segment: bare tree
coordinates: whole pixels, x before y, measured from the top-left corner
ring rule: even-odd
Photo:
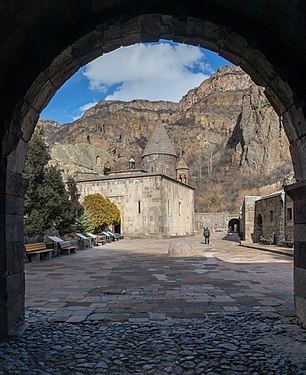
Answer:
[[[207,161],[207,172],[209,176],[213,171],[213,169],[214,163],[218,160],[217,153],[217,145],[215,144],[210,144],[208,148]]]

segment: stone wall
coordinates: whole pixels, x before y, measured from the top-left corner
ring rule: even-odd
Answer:
[[[176,157],[172,155],[158,154],[152,154],[150,155],[144,156],[142,160],[143,169],[149,172],[152,172],[162,174],[169,176],[173,178],[176,178],[176,167],[177,159]]]
[[[172,237],[190,235],[194,235],[194,190],[186,185],[168,178],[162,178],[161,182],[161,186],[163,190],[161,206],[165,211],[165,216],[167,219],[165,230],[168,232],[168,236]]]
[[[248,242],[252,243],[253,241],[254,233],[255,201],[261,197],[258,196],[245,196],[244,201],[242,207],[242,217],[241,222],[240,229],[243,234],[243,239]]]
[[[273,239],[275,244],[282,244],[285,242],[289,242],[293,243],[293,200],[283,192],[278,192],[276,193],[259,199],[255,202],[254,225],[254,242],[258,242],[261,236],[265,239]]]
[[[232,219],[239,219],[239,214],[231,214],[227,212],[219,212],[215,213],[195,213],[195,231],[198,233],[202,233],[204,225],[210,228],[210,230],[219,231],[227,231],[229,222]]]
[[[124,236],[145,238],[146,237],[163,237],[193,235],[194,189],[173,179],[157,174],[144,173],[143,175],[120,175],[85,181],[78,181],[77,186],[81,195],[81,201],[86,195],[98,193],[106,197],[116,204],[121,212],[121,231]]]

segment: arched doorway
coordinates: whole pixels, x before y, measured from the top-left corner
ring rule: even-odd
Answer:
[[[255,236],[254,240],[255,242],[260,241],[261,236],[262,238],[263,231],[262,233],[263,222],[262,215],[260,214],[258,214],[256,218]]]
[[[240,231],[240,220],[236,218],[231,219],[228,223],[228,232],[231,233],[239,233]]]
[[[304,87],[305,77],[306,48],[304,37],[306,31],[305,18],[306,9],[300,2],[275,4],[273,0],[265,2],[265,12],[259,12],[252,1],[238,1],[233,3],[223,0],[213,2],[204,0],[200,2],[196,0],[174,2],[149,0],[145,2],[126,0],[117,3],[101,1],[65,2],[42,3],[34,1],[23,4],[15,0],[1,5],[1,22],[7,26],[0,31],[1,71],[1,104],[0,111],[1,133],[0,250],[0,338],[12,334],[24,317],[23,229],[23,196],[28,184],[21,175],[26,150],[40,112],[48,103],[58,88],[82,66],[97,57],[118,47],[144,41],[157,41],[162,38],[201,46],[217,52],[222,56],[245,70],[257,84],[264,86],[266,94],[279,116],[288,136],[297,183],[287,188],[287,192],[295,202],[295,223],[300,229],[295,240],[295,251],[300,254],[295,264],[296,270],[295,276],[296,282],[295,296],[297,313],[306,325],[306,298],[303,287],[306,281],[305,254],[302,250],[305,242],[304,233],[306,224],[303,213],[306,203],[306,155],[304,151],[306,140],[305,105],[306,99]]]

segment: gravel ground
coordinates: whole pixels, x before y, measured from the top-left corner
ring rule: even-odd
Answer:
[[[291,318],[272,319],[259,313],[206,313],[201,319],[170,319],[147,323],[94,321],[75,324],[49,322],[47,314],[40,311],[30,310],[27,314],[27,324],[20,336],[0,344],[0,374],[23,374],[77,374],[164,374],[184,375],[199,374],[211,375],[218,374],[251,374],[255,375],[266,374],[284,375],[289,374],[306,374],[306,331],[298,326]]]

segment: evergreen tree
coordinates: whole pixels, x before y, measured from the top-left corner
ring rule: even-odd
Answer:
[[[35,235],[41,234],[52,225],[55,225],[59,231],[63,234],[71,232],[72,228],[76,223],[76,218],[82,214],[83,209],[78,200],[79,197],[75,181],[71,177],[67,183],[68,192],[63,181],[60,170],[56,167],[47,165],[50,158],[44,139],[42,130],[38,130],[34,134],[30,142],[25,164],[24,175],[29,181],[29,186],[25,196],[25,234],[31,237]]]
[[[49,166],[46,170],[45,174],[45,178],[43,184],[39,187],[40,193],[45,199],[45,205],[41,209],[44,219],[45,226],[43,229],[50,227],[54,223],[60,233],[64,234],[69,232],[71,223],[69,221],[70,211],[70,207],[69,198],[60,172],[57,168],[53,166]]]
[[[29,144],[25,162],[24,175],[29,180],[29,185],[25,196],[24,203],[25,225],[25,235],[31,236],[42,233],[44,225],[44,218],[41,213],[41,209],[45,203],[44,197],[42,196],[40,187],[44,183],[47,164],[50,158],[44,139],[42,129],[37,129],[33,135]]]
[[[83,214],[84,210],[83,206],[79,203],[79,199],[80,195],[78,192],[77,186],[75,181],[73,177],[69,176],[66,183],[67,185],[68,194],[70,203],[71,220],[74,224],[76,220],[76,219],[80,217]]]
[[[82,233],[91,232],[93,232],[95,229],[89,217],[86,213],[87,212],[83,212],[83,214],[76,219],[77,232],[78,231]]]

